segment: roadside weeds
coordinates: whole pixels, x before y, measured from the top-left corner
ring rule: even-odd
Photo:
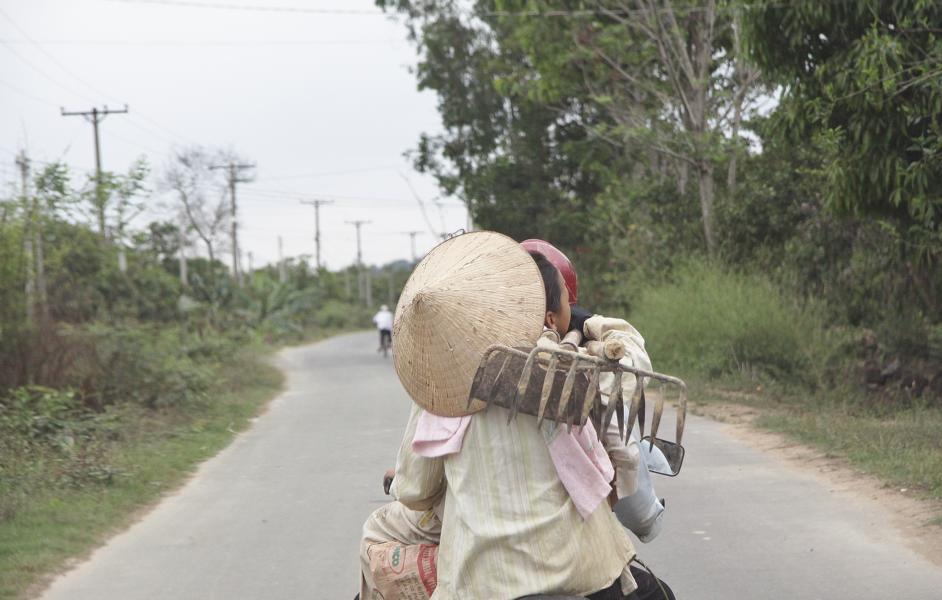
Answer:
[[[126,407],[114,415],[120,433],[102,449],[115,475],[106,483],[68,487],[39,488],[31,493],[28,504],[0,523],[0,600],[37,597],[58,573],[79,563],[111,536],[123,530],[153,508],[165,494],[181,486],[201,462],[213,456],[230,443],[236,434],[245,429],[282,387],[282,374],[265,360],[273,350],[269,348],[251,348],[240,353],[218,369],[216,381],[208,400],[172,410],[150,410],[140,407]]]

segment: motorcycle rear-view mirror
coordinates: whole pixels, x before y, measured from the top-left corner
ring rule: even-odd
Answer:
[[[649,471],[668,476],[676,476],[680,471],[686,453],[682,445],[658,438],[653,438],[653,445],[651,436],[645,436],[640,443]]]

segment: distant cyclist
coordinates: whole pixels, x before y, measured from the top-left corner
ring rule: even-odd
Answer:
[[[374,315],[373,320],[380,334],[380,345],[377,352],[382,352],[391,346],[391,332],[393,324],[393,313],[389,311],[388,306],[384,304],[380,308],[379,312]]]

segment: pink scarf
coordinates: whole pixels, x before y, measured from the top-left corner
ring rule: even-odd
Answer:
[[[614,476],[614,469],[609,457],[602,445],[591,422],[582,427],[576,427],[570,434],[560,425],[548,446],[549,452],[559,478],[583,519],[587,519],[611,491],[611,482]],[[415,453],[424,457],[434,458],[460,452],[464,436],[472,416],[456,417],[442,417],[423,411],[418,420],[412,446]]]

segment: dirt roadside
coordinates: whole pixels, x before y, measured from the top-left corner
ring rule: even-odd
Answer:
[[[793,468],[813,473],[821,479],[832,493],[849,494],[860,501],[872,503],[887,516],[890,525],[900,533],[907,546],[937,566],[942,566],[942,528],[929,523],[942,512],[942,504],[915,496],[911,490],[891,486],[855,468],[843,459],[828,456],[819,450],[796,442],[784,435],[757,428],[754,422],[760,414],[760,409],[734,403],[711,402],[707,403],[692,403],[690,409],[693,414],[707,417],[725,424],[730,435],[752,447],[774,457]]]

